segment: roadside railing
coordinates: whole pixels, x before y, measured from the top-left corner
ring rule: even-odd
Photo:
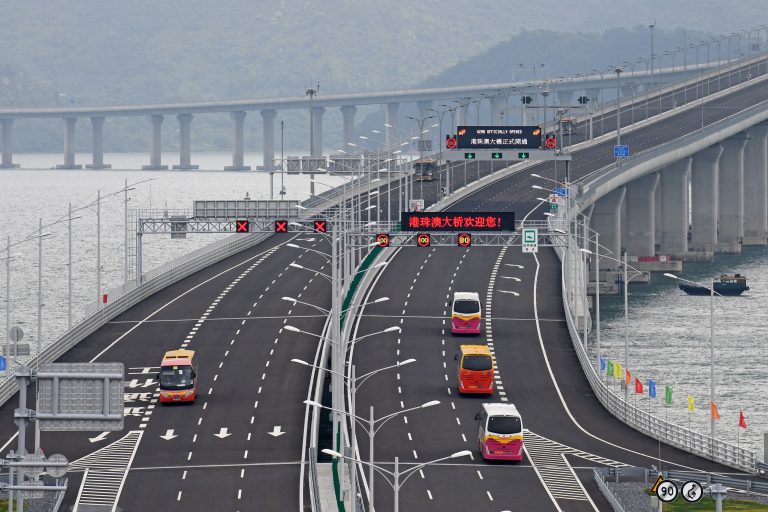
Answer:
[[[583,371],[595,395],[603,406],[614,416],[637,431],[682,450],[749,473],[756,473],[759,460],[754,452],[734,445],[656,417],[647,411],[627,402],[602,380],[595,370],[586,351],[568,300],[567,283],[563,279],[561,284],[566,321],[573,345]],[[560,259],[563,273],[565,269],[564,257],[565,248],[557,245],[554,250]],[[571,244],[576,245],[576,241],[572,239]]]

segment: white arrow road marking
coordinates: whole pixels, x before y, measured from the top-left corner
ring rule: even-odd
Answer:
[[[275,436],[273,437],[278,437],[283,434],[285,434],[285,432],[281,431],[281,426],[274,426],[273,431],[267,433],[270,435]]]
[[[108,431],[104,431],[97,436],[93,438],[89,438],[89,441],[92,443],[103,441],[104,441],[109,433]]]
[[[156,384],[156,382],[152,379],[146,379],[144,383],[140,384],[138,379],[132,379],[128,385],[129,388],[146,387],[148,387]]]
[[[170,440],[179,436],[175,435],[174,434],[174,429],[168,429],[164,435],[158,436],[166,440]]]
[[[229,433],[228,432],[228,428],[226,427],[222,427],[221,429],[220,427],[220,432],[216,434],[213,435],[222,439],[223,439],[233,434]]]

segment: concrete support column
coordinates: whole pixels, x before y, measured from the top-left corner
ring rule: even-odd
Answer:
[[[499,94],[491,97],[491,126],[502,126],[504,123],[504,114],[506,107],[507,96]]]
[[[185,170],[190,169],[198,169],[200,166],[191,164],[191,130],[192,114],[184,113],[177,115],[179,126],[180,144],[179,142],[180,154],[180,161],[179,165],[174,165],[172,169],[181,169]]]
[[[104,164],[103,152],[103,125],[106,118],[98,116],[96,117],[91,117],[92,127],[92,139],[93,143],[92,148],[92,164],[86,165],[86,168],[99,169],[111,168],[111,165]]]
[[[275,148],[275,133],[274,122],[276,115],[276,110],[269,109],[259,111],[262,118],[263,136],[263,165],[259,168],[267,170],[271,170],[274,168]]]
[[[459,103],[457,110],[456,111],[456,125],[458,126],[467,125],[467,117],[468,103],[465,99]]]
[[[620,260],[621,250],[621,211],[626,193],[626,187],[619,187],[601,198],[596,202],[590,217],[590,226],[599,233],[599,243],[613,253],[607,255]],[[617,263],[604,257],[601,261],[601,268],[617,268]],[[601,254],[605,254],[605,249],[594,246],[592,241],[589,248],[594,252],[600,250]]]
[[[353,105],[346,105],[341,107],[341,110],[343,118],[343,138],[345,147],[347,147],[349,143],[355,143],[354,123],[354,119],[357,108]]]
[[[386,126],[386,147],[393,147],[398,140],[397,128],[398,126],[397,119],[398,115],[399,103],[386,103],[385,119],[385,123],[390,126]]]
[[[716,252],[725,253],[740,253],[742,240],[744,232],[744,183],[743,162],[744,148],[748,140],[747,134],[743,132],[721,142],[723,152],[719,163],[718,192],[718,235]]]
[[[64,157],[64,164],[55,166],[58,169],[81,169],[83,165],[75,165],[75,152],[74,148],[75,126],[77,118],[72,117],[64,119],[65,125]]]
[[[628,256],[655,256],[655,191],[659,181],[659,173],[655,172],[633,181],[627,185],[626,200],[626,231],[627,235],[626,242]]]
[[[572,101],[573,95],[573,91],[568,91],[562,90],[557,92],[558,101],[560,106],[564,106],[566,107],[570,106]]]
[[[164,116],[155,114],[157,115],[151,115],[150,118],[152,125],[152,137],[150,143],[150,164],[142,166],[142,169],[147,170],[163,170],[168,168],[168,166],[161,163],[161,154],[162,148],[161,146],[162,124]]]
[[[692,163],[692,158],[688,157],[673,164],[662,170],[659,186],[657,188],[660,200],[657,209],[660,213],[658,217],[659,227],[659,255],[668,255],[685,256],[688,250],[688,243],[689,181]]]
[[[2,128],[2,160],[0,163],[0,168],[5,169],[18,168],[20,165],[12,163],[12,132],[13,118],[8,118],[6,119],[0,119],[0,125]]]
[[[691,182],[691,212],[692,212],[690,251],[704,252],[705,259],[712,259],[717,242],[717,222],[718,216],[719,162],[723,149],[720,144],[716,144],[695,154],[692,159]]]
[[[313,151],[311,155],[313,157],[320,157],[323,155],[322,136],[322,123],[323,115],[325,111],[325,107],[312,107],[313,113],[312,117],[313,127],[313,135],[314,141],[312,145]],[[345,150],[349,149],[348,145]]]
[[[743,245],[766,245],[768,241],[768,123],[762,123],[747,130],[750,139],[744,150],[744,230]]]
[[[600,102],[600,98],[601,88],[588,88],[585,90],[586,96],[590,99],[589,104],[594,108]]]
[[[224,170],[250,170],[252,167],[244,165],[244,120],[246,116],[246,112],[242,111],[236,111],[230,113],[233,124],[233,136],[232,157],[233,161],[232,166],[225,166]]]

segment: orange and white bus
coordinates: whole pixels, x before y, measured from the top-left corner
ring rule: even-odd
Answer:
[[[493,374],[494,368],[492,355],[487,345],[460,345],[460,354],[456,356],[459,361],[458,368],[458,388],[460,393],[468,393],[493,394],[493,389],[494,379]]]
[[[481,324],[482,316],[480,298],[478,292],[455,292],[451,305],[452,306],[451,319],[451,333],[456,334],[480,334],[482,329]]]
[[[504,460],[523,461],[523,426],[521,417],[514,404],[504,403],[482,403],[481,412],[477,413],[476,418],[480,424],[479,429],[479,447],[482,457],[487,460]]]
[[[196,395],[196,388],[197,382],[195,352],[191,350],[180,349],[166,352],[163,358],[157,378],[159,382],[160,398],[160,403],[173,402],[194,402]]]

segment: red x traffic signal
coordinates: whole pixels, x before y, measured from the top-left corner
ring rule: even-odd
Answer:
[[[319,233],[326,233],[327,231],[327,221],[323,220],[315,220],[314,223],[314,230]]]
[[[248,233],[249,231],[249,221],[247,220],[236,220],[236,232],[239,233]]]
[[[287,233],[288,231],[288,221],[286,220],[276,220],[275,223],[275,233]]]

